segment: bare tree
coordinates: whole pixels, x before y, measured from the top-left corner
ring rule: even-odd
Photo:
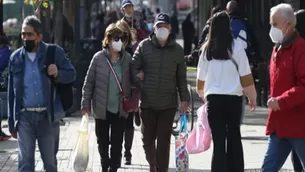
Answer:
[[[64,8],[63,12],[66,17],[67,18],[69,23],[73,28],[74,31],[75,27],[74,29],[75,23],[75,5],[76,1],[74,0],[64,0],[63,5],[63,10]]]
[[[59,45],[63,47],[63,0],[55,0],[54,3],[54,14],[52,18],[56,20],[53,20],[54,27],[54,42]]]

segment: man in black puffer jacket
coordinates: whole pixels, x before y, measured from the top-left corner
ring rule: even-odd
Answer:
[[[184,52],[182,47],[178,44],[170,33],[171,30],[170,19],[168,15],[164,13],[161,13],[156,16],[154,27],[154,31],[150,36],[150,37],[142,41],[135,52],[131,64],[131,69],[132,79],[134,83],[141,91],[141,112],[143,141],[146,158],[150,166],[150,171],[153,172],[157,171],[164,172],[168,172],[169,159],[170,141],[173,122],[177,107],[177,90],[179,94],[181,102],[181,113],[186,112],[188,107],[189,95],[187,88],[186,67],[184,60]],[[140,70],[143,70],[144,74],[143,80],[137,76]],[[158,145],[156,150],[155,141],[156,137],[157,138]]]

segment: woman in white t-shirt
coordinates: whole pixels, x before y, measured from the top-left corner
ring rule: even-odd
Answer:
[[[220,12],[213,15],[209,33],[209,38],[202,48],[202,53],[199,60],[197,78],[197,93],[208,102],[208,106],[207,110],[208,114],[208,118],[211,129],[213,142],[214,142],[212,163],[211,168],[211,172],[244,172],[244,163],[242,143],[241,140],[240,125],[242,110],[242,98],[243,92],[248,96],[251,111],[254,111],[256,104],[256,91],[247,56],[243,47],[238,41],[233,39],[230,21],[228,14],[225,12]]]

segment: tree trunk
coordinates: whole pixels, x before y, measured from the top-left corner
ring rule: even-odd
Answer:
[[[74,0],[64,0],[63,5],[64,11],[63,9],[64,13],[64,14],[68,20],[69,24],[73,27],[73,31],[75,31],[75,5],[76,1]]]
[[[54,3],[54,12],[55,12],[54,16],[55,16],[53,21],[54,25],[54,42],[62,47],[63,47],[63,0],[55,0]]]
[[[50,3],[47,9],[46,9],[42,7],[40,7],[40,18],[43,28],[44,33],[43,38],[44,41],[48,43],[50,43],[52,41],[52,37],[51,34],[52,36],[51,32],[52,34],[51,25],[51,18]],[[50,0],[43,0],[44,2],[48,2]]]

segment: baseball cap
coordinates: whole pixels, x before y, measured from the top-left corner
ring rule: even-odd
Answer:
[[[164,13],[160,13],[155,17],[154,26],[155,26],[160,23],[170,24],[170,18],[168,14]]]
[[[122,8],[123,8],[128,5],[133,5],[132,1],[130,0],[122,0],[121,7]]]

